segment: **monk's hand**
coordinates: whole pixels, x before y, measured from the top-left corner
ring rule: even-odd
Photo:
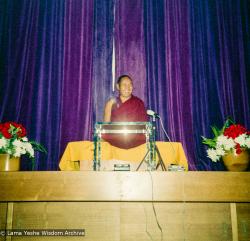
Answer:
[[[110,105],[112,105],[116,103],[116,98],[112,97],[113,98],[110,98],[108,102],[109,102]]]
[[[113,97],[109,99],[106,103],[104,111],[104,119],[103,117],[104,122],[109,122],[111,121],[111,117],[112,107],[116,102],[116,99]]]

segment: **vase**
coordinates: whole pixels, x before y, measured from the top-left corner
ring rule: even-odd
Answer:
[[[227,170],[232,171],[244,171],[248,168],[249,160],[249,152],[247,151],[242,151],[241,153],[237,155],[231,152],[227,154],[222,157],[225,167],[226,165]]]
[[[0,171],[19,171],[20,169],[20,157],[13,157],[11,158],[9,154],[0,154]]]

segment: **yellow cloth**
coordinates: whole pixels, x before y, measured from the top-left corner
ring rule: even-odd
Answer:
[[[66,171],[75,171],[80,169],[79,161],[92,161],[94,156],[94,146],[93,142],[87,141],[80,141],[76,142],[69,142],[60,161],[59,166],[61,170]],[[141,145],[137,147],[129,149],[121,149],[113,146],[106,142],[101,142],[101,160],[115,160],[133,161],[140,162],[146,154],[146,144]],[[185,167],[185,170],[188,170],[188,162],[181,143],[177,142],[155,142],[158,148],[164,163],[167,167],[170,164],[176,164]]]

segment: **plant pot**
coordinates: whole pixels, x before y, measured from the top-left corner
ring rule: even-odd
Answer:
[[[19,171],[20,169],[20,157],[16,157],[10,158],[10,155],[8,154],[0,154],[0,171]]]
[[[237,155],[234,155],[236,154],[230,152],[222,157],[224,164],[229,171],[245,171],[248,167],[249,162],[249,158],[250,156],[248,151],[244,151]]]

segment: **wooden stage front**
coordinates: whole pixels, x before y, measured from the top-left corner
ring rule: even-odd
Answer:
[[[79,172],[0,172],[0,229],[85,229],[85,237],[0,237],[0,240],[68,240],[100,241],[161,240],[161,232],[157,225],[154,209],[159,223],[162,228],[163,240],[176,241],[184,240],[189,241],[224,241],[250,240],[250,173],[246,172],[124,172],[105,172],[81,171]]]

